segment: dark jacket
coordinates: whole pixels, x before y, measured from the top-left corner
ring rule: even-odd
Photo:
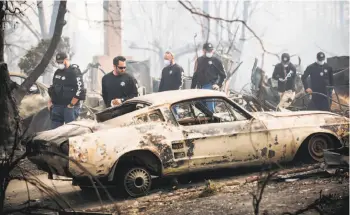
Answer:
[[[122,102],[123,102],[134,97],[138,97],[138,88],[136,79],[130,74],[126,73],[115,75],[114,76],[113,71],[103,76],[102,81],[102,96],[105,103],[106,107],[110,107],[112,105],[110,104],[112,100],[117,98],[122,100]]]
[[[301,78],[305,89],[310,88],[314,91],[317,92],[323,93],[327,93],[327,89],[326,86],[333,86],[333,70],[326,62],[324,65],[320,65],[315,62],[307,67],[304,73]],[[310,75],[310,78],[311,86],[308,85],[307,79]]]
[[[70,104],[73,97],[74,97],[80,100],[85,100],[86,92],[84,88],[84,84],[82,75],[79,69],[72,66],[64,69],[63,70],[59,69],[55,71],[53,78],[53,83],[48,90],[53,104],[60,105],[66,105]]]
[[[158,92],[166,91],[171,90],[179,90],[181,86],[182,88],[183,81],[184,71],[182,67],[175,63],[175,64],[164,67],[162,71],[161,79]]]
[[[278,80],[278,86],[277,90],[280,92],[284,92],[290,90],[295,91],[295,84],[296,74],[296,70],[295,66],[291,63],[286,67],[284,67],[282,63],[278,63],[275,67],[272,76],[273,79]]]
[[[192,89],[197,87],[198,86],[202,86],[208,84],[216,84],[221,87],[224,80],[225,80],[226,76],[226,72],[220,59],[217,58],[213,56],[214,57],[209,58],[205,56],[202,56],[197,59],[196,63],[191,86]]]

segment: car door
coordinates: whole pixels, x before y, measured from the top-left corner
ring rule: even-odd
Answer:
[[[231,131],[227,141],[232,151],[231,157],[233,166],[252,165],[260,164],[268,161],[269,157],[274,156],[275,152],[268,146],[269,140],[269,133],[267,128],[263,121],[256,118],[251,115],[243,108],[232,101],[227,100],[226,104],[229,110],[234,116],[234,121],[230,122],[229,125]]]
[[[257,143],[266,144],[259,141],[263,138],[258,135],[249,135],[250,130],[252,125],[256,131],[258,127],[265,131],[265,127],[261,126],[260,122],[252,121],[243,115],[235,116],[227,102],[222,98],[211,98],[210,100],[206,98],[188,102],[179,106],[186,106],[194,112],[186,115],[188,116],[182,116],[179,110],[175,111],[178,113],[178,121],[181,127],[188,150],[187,154],[190,166],[190,171],[194,171],[213,168],[230,167],[234,165],[238,165],[251,160],[260,160],[256,154],[256,147]],[[199,106],[198,108],[192,103],[201,104],[212,107],[214,102],[215,106],[213,116],[209,117],[207,112]],[[265,132],[260,132],[264,137],[264,141],[266,141]],[[248,141],[255,143],[253,144],[247,144]]]

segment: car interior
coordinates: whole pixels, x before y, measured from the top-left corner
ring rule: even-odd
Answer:
[[[242,115],[229,104],[225,101],[221,99],[197,99],[176,104],[171,107],[173,113],[179,124],[184,126],[205,124],[212,123],[230,122],[247,119]],[[214,105],[214,111],[210,110],[210,105]]]

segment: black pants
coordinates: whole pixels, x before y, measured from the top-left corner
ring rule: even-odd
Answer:
[[[330,111],[330,107],[329,98],[326,97],[322,95],[316,94],[312,94],[312,101],[314,105],[314,109],[316,110],[323,111]],[[321,93],[328,96],[327,93],[328,92],[318,92],[316,93]],[[316,92],[315,90],[314,92]]]

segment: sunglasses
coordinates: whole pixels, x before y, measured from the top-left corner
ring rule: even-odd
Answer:
[[[126,69],[126,67],[117,67],[121,70]]]

